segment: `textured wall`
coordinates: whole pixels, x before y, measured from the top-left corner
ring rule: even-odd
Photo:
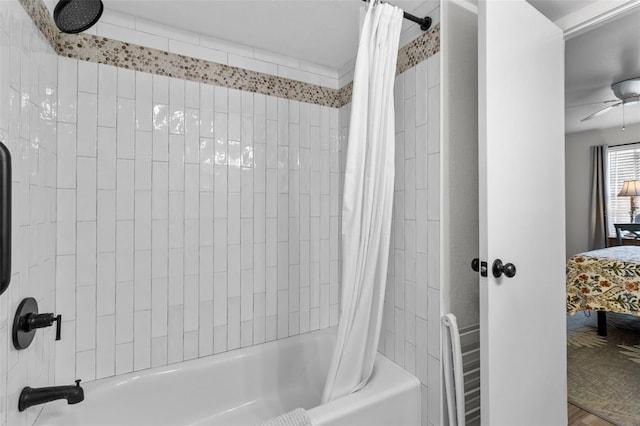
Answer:
[[[57,304],[65,319],[62,330],[74,338],[65,339],[56,358],[56,382],[80,378],[88,380],[200,357],[336,324],[338,313],[338,193],[339,167],[338,110],[315,105],[59,57],[58,176]]]
[[[38,407],[19,414],[17,408],[18,396],[24,386],[44,386],[53,383],[54,364],[55,330],[51,328],[39,331],[28,350],[18,352],[12,346],[11,327],[16,309],[23,298],[29,296],[37,298],[41,312],[55,312],[55,249],[56,221],[55,201],[56,181],[56,138],[57,56],[17,1],[0,1],[0,140],[11,150],[13,174],[12,185],[12,253],[12,279],[9,288],[0,298],[0,425],[12,425],[32,424],[39,411]],[[65,339],[72,336],[62,335]]]

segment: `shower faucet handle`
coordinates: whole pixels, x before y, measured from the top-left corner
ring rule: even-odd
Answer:
[[[52,313],[45,313],[41,314],[28,314],[24,316],[22,322],[24,331],[29,332],[36,329],[41,328],[52,326],[55,321],[56,323],[56,340],[60,340],[61,328],[61,316],[60,314],[56,316]]]
[[[61,340],[61,326],[62,318],[61,314],[58,314],[56,317],[56,340]]]
[[[56,315],[52,313],[38,313],[37,301],[30,297],[23,300],[19,306],[14,319],[12,330],[13,341],[15,349],[24,349],[30,345],[35,335],[36,329],[53,326],[54,321],[56,324],[56,340],[61,340],[61,331],[62,317],[60,314]]]

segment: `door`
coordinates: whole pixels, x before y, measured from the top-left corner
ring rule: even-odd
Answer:
[[[488,261],[488,276],[480,279],[482,425],[559,425],[567,422],[565,300],[564,92],[564,45],[562,31],[523,0],[480,0],[479,5],[479,187],[480,259]],[[515,277],[494,277],[491,266],[495,259],[515,265]]]

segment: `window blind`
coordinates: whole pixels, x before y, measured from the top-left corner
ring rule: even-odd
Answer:
[[[608,214],[608,236],[615,236],[614,223],[629,223],[630,219],[630,197],[626,196],[618,197],[617,195],[622,188],[624,181],[631,180],[640,180],[640,143],[621,146],[609,146],[608,151],[608,191],[609,201],[608,205],[609,209]],[[636,199],[636,205],[640,207],[640,195]],[[635,212],[640,215],[640,208]]]

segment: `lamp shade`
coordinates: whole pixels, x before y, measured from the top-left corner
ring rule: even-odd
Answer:
[[[635,196],[640,195],[640,182],[639,180],[636,180],[632,181],[624,181],[623,186],[621,190],[618,194],[618,196]]]

